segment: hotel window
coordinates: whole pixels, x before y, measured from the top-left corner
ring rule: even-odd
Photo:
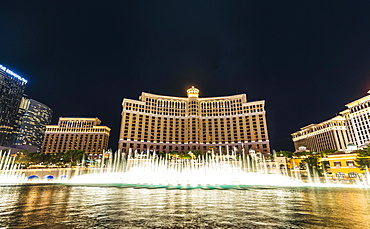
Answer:
[[[334,164],[335,167],[341,167],[341,162],[337,161],[335,161]]]
[[[354,166],[354,162],[352,161],[346,161],[346,165],[352,167]]]

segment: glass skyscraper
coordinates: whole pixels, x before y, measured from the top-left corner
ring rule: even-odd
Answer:
[[[14,138],[14,145],[25,145],[36,146],[40,151],[42,144],[43,140],[47,124],[48,126],[51,122],[52,116],[52,110],[47,106],[42,103],[24,96],[22,99],[18,112],[18,117],[17,124],[15,129]]]
[[[0,146],[10,145],[11,143],[18,111],[25,88],[27,81],[12,71],[0,64]]]

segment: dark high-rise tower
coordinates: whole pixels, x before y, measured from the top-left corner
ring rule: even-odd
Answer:
[[[24,92],[27,81],[26,80],[2,65],[0,65],[0,146],[5,145],[11,144],[12,136],[13,131],[14,133],[14,128],[17,115],[22,96]]]
[[[52,110],[47,106],[33,99],[31,99],[26,96],[24,96],[19,107],[17,125],[15,129],[15,136],[14,145],[28,145],[37,147],[40,151],[42,144],[47,124],[48,126],[51,122],[52,114]]]

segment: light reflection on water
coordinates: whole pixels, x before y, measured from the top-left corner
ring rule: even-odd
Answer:
[[[180,227],[193,228],[370,228],[370,191],[365,189],[293,188],[235,190],[204,190],[198,189],[188,190],[138,189],[111,187],[83,187],[56,185],[46,185],[42,186],[28,186],[0,187],[0,228],[23,228],[27,227],[38,228],[176,228]]]

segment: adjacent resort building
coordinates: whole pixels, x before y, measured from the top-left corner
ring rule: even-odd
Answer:
[[[108,142],[110,134],[110,128],[106,126],[101,126],[101,121],[97,118],[87,118],[65,117],[60,117],[59,120],[58,125],[47,125],[44,139],[42,147],[42,153],[49,153],[64,152],[68,150],[84,150],[88,154],[95,155],[99,155],[103,154],[108,147]]]
[[[291,134],[296,151],[303,147],[309,151],[319,153],[325,150],[332,149],[336,150],[336,152],[330,154],[321,160],[328,162],[330,168],[329,173],[338,178],[349,179],[362,179],[368,172],[357,167],[356,161],[357,157],[357,150],[365,148],[369,144],[370,138],[370,91],[368,91],[368,95],[345,105],[347,109],[341,112],[338,116],[318,124],[312,124],[302,128],[298,131]]]
[[[347,128],[351,143],[352,143],[360,147],[364,146],[370,143],[370,89],[368,95],[364,97],[347,104],[346,105],[347,109],[340,113],[345,119]]]
[[[345,149],[349,141],[347,130],[345,123],[345,118],[338,116],[318,124],[311,124],[307,126],[301,128],[301,130],[292,134],[295,149],[298,150],[300,146],[304,146],[312,152],[320,152],[326,149],[337,149],[335,150]]]
[[[340,115],[331,119],[318,124],[312,124],[302,128],[301,130],[291,134],[296,151],[300,146],[304,146],[309,150],[313,152],[320,152],[326,149],[344,150],[348,144],[352,143],[353,144],[360,148],[369,144],[370,138],[370,91],[368,91],[368,95],[364,97],[347,104],[346,105],[347,109],[341,112]]]
[[[245,94],[215,97],[199,98],[199,89],[192,87],[187,90],[187,97],[177,97],[153,94],[143,92],[138,100],[124,98],[122,105],[122,117],[119,142],[118,148],[123,152],[128,152],[129,149],[142,151],[146,150],[160,152],[185,152],[198,150],[205,152],[213,150],[216,152],[225,152],[233,150],[239,151],[253,149],[258,152],[265,153],[270,152],[267,124],[266,120],[265,101],[260,101],[248,102]]]

